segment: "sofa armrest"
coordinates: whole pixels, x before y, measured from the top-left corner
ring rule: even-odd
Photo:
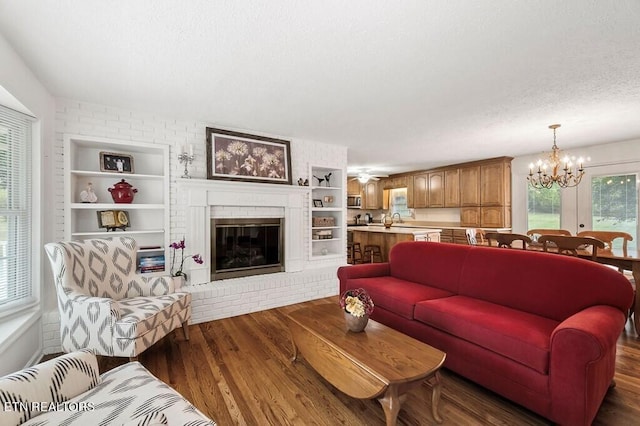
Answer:
[[[573,315],[558,325],[551,336],[549,378],[552,405],[552,411],[563,410],[555,418],[572,419],[567,423],[576,424],[590,424],[598,409],[614,375],[615,367],[616,342],[624,326],[626,316],[622,311],[611,306],[599,305],[589,307]]]
[[[66,354],[34,366],[6,376],[0,379],[0,424],[4,425],[15,424],[20,424],[44,412],[49,411],[50,404],[59,404],[67,401],[97,386],[101,381],[96,356],[88,350],[83,350]]]
[[[139,297],[160,296],[175,293],[175,287],[173,279],[170,275],[154,276],[148,276],[136,275],[127,285],[127,290],[125,298]]]
[[[383,263],[371,263],[348,266],[343,266],[338,269],[337,273],[340,283],[340,293],[342,294],[346,289],[346,281],[350,279],[365,278],[384,276],[388,276],[390,272],[389,262]]]

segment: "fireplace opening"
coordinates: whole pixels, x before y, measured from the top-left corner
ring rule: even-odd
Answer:
[[[284,219],[278,218],[215,219],[211,220],[211,280],[217,280],[280,272],[284,271],[283,256],[284,251],[283,224]]]

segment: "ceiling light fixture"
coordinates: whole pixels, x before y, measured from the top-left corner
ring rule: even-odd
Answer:
[[[366,173],[362,173],[358,175],[358,181],[362,184],[364,184],[368,182],[371,178],[372,177],[368,174]]]
[[[553,143],[552,150],[545,160],[539,159],[534,166],[533,162],[529,166],[529,174],[527,179],[531,187],[538,189],[547,188],[551,188],[555,182],[561,188],[573,187],[579,184],[584,174],[584,159],[566,156],[561,157],[561,150],[557,147],[556,140],[556,129],[560,127],[560,124],[553,124],[548,127],[553,130]],[[574,174],[574,165],[577,161],[577,169]]]

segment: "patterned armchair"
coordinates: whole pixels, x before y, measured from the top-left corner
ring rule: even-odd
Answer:
[[[126,237],[52,243],[44,245],[53,270],[61,322],[61,343],[64,351],[69,352],[86,348],[99,355],[128,357],[134,358],[172,331],[182,325],[185,337],[188,341],[188,322],[191,316],[191,294],[186,292],[176,292],[171,276],[145,276],[136,274],[136,243],[134,239]]]

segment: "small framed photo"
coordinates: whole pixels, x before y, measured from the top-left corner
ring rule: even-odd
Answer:
[[[333,204],[334,200],[334,197],[332,196],[324,196],[323,201],[324,199],[324,203],[331,204]]]
[[[100,152],[100,170],[103,172],[130,173],[134,173],[134,169],[133,158],[131,155],[108,152]]]
[[[318,199],[314,199],[313,202],[313,206],[316,207],[323,207],[323,203],[322,200]]]
[[[97,211],[98,226],[101,228],[106,228],[108,232],[114,230],[119,229],[126,230],[126,227],[130,226],[130,222],[128,214],[126,211],[118,210],[105,210],[103,211]]]

